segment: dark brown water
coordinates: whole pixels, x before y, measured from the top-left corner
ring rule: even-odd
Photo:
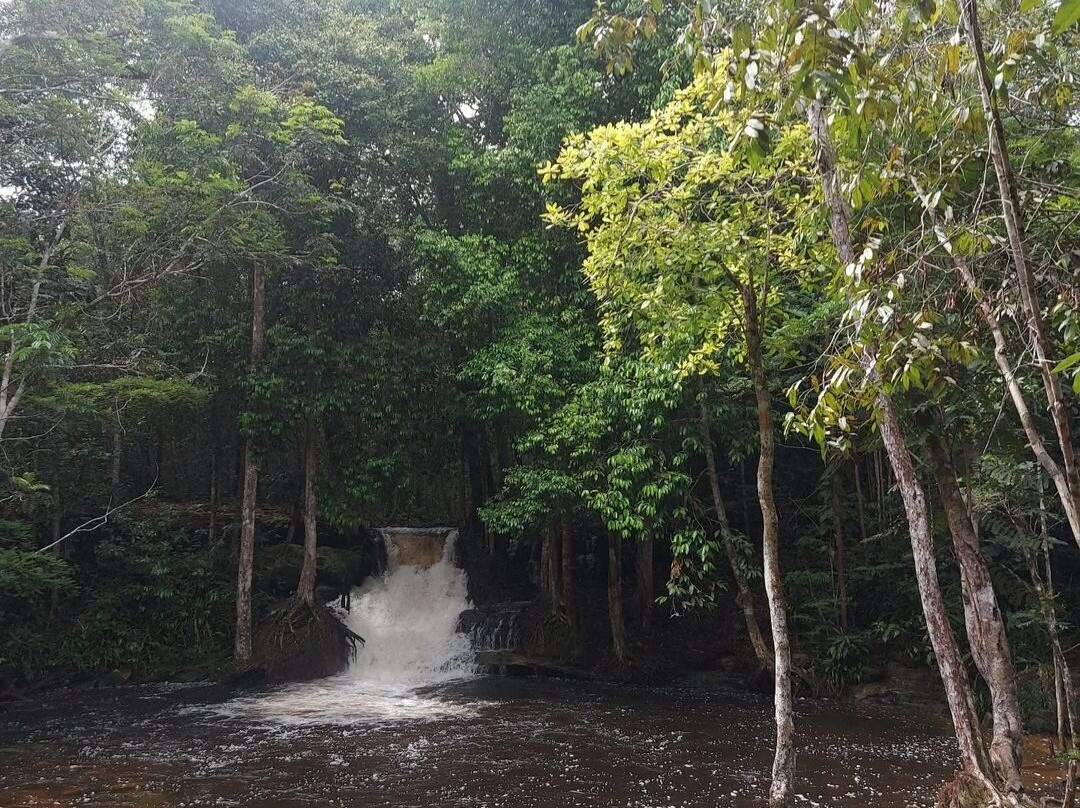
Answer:
[[[154,686],[44,695],[38,704],[0,705],[0,805],[4,808],[51,806],[258,806],[262,808],[396,807],[552,808],[624,806],[630,808],[738,808],[763,805],[771,753],[771,705],[765,699],[696,690],[604,686],[552,681],[481,678],[450,683],[430,691],[394,696],[371,694],[369,709],[358,703],[366,696],[342,682],[252,693],[238,702],[217,687]],[[879,707],[862,711],[821,703],[800,702],[798,711],[800,804],[833,808],[927,806],[954,766],[953,745],[939,719],[912,711]],[[317,710],[290,709],[313,698],[320,704]],[[333,692],[339,692],[341,711],[332,710]]]

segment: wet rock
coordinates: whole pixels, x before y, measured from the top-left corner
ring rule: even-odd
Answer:
[[[488,604],[465,610],[459,617],[457,627],[458,631],[469,635],[473,648],[484,651],[518,650],[526,638],[530,636],[535,627],[528,617],[528,612],[533,606],[533,601],[515,601],[511,602]]]
[[[131,678],[132,671],[124,669],[114,669],[103,673],[97,677],[94,683],[96,687],[117,687],[123,685]]]
[[[732,667],[725,669],[694,672],[677,678],[674,682],[677,686],[716,692],[736,692],[745,691],[747,687],[747,678],[745,674],[741,674]]]
[[[595,672],[558,663],[548,659],[530,656],[510,651],[481,651],[476,654],[475,662],[489,674],[517,677],[532,677],[586,680],[598,678]]]
[[[852,688],[849,695],[856,701],[876,701],[888,703],[938,703],[943,699],[940,683],[925,669],[908,668],[896,665],[888,665],[883,669],[881,678],[876,681],[865,682]]]

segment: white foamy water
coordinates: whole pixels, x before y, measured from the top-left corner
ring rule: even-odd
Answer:
[[[475,707],[442,699],[431,689],[476,674],[469,636],[456,631],[459,616],[469,605],[465,572],[454,565],[453,556],[457,531],[448,531],[440,549],[441,533],[386,528],[381,534],[387,550],[387,569],[382,576],[370,579],[352,592],[350,611],[343,614],[347,626],[366,640],[346,670],[335,676],[312,682],[294,684],[263,694],[235,699],[219,707],[224,714],[295,723],[350,723],[425,719],[472,715]]]

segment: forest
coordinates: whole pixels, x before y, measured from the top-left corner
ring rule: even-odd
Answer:
[[[948,745],[928,792],[821,805],[1074,806],[1079,753],[1075,676],[1080,655],[1080,128],[1080,0],[179,0],[3,0],[0,11],[0,698],[35,708],[59,693],[176,680],[225,682],[231,693],[340,673],[376,653],[379,630],[341,614],[367,608],[380,575],[390,599],[397,562],[467,587],[442,634],[488,636],[476,659],[486,671],[602,682],[616,694],[652,692],[712,673],[753,698],[764,750],[745,803],[687,790],[684,805],[804,805],[817,758],[803,754],[802,716],[822,704],[888,703],[905,715],[936,714]],[[378,805],[669,805],[635,800],[525,792],[509,802],[399,796]],[[406,561],[388,527],[452,526],[426,561]],[[0,748],[0,805],[69,805],[19,790],[21,759]],[[413,626],[423,611],[411,591],[378,607]],[[267,792],[229,805],[331,805],[330,791],[298,803]],[[0,747],[49,738],[31,715]],[[686,704],[662,720],[693,720]]]

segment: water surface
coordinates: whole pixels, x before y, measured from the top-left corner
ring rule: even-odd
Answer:
[[[764,699],[735,694],[519,679],[477,678],[406,693],[373,693],[370,705],[354,704],[365,694],[340,679],[246,693],[239,700],[218,687],[158,686],[53,694],[41,705],[7,705],[0,730],[0,806],[125,806],[393,807],[548,808],[623,806],[630,808],[734,808],[763,805],[771,754],[771,705]],[[935,792],[954,767],[953,745],[941,722],[883,706],[863,711],[820,703],[799,702],[799,800],[804,804],[840,808],[930,806]],[[341,694],[340,717],[332,719],[329,692]],[[312,695],[319,708],[306,714],[300,705]]]

